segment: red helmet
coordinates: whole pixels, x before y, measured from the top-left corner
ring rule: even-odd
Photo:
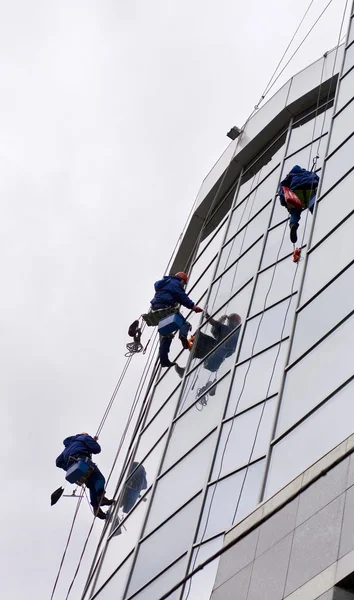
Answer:
[[[175,275],[175,277],[180,277],[178,278],[182,279],[186,284],[188,280],[188,275],[184,272],[177,272]]]

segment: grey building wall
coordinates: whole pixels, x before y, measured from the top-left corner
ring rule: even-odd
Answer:
[[[230,547],[221,556],[211,600],[235,599],[240,600],[351,600],[354,595],[354,436],[351,437],[298,477],[270,500],[265,502],[252,514],[227,534],[224,543]]]
[[[225,531],[248,515],[262,498],[268,497],[352,432],[351,384],[353,375],[349,344],[353,319],[351,269],[354,262],[351,231],[354,207],[350,194],[353,166],[354,121],[351,117],[354,96],[352,46],[348,44],[324,176],[323,167],[333,114],[333,101],[341,52],[333,52],[302,72],[297,89],[292,80],[263,108],[235,148],[227,183],[215,203],[211,194],[218,183],[218,169],[203,182],[205,197],[199,200],[197,222],[205,215],[201,231],[192,220],[175,262],[187,259],[192,262],[189,295],[216,319],[236,311],[242,319],[237,347],[225,357],[216,371],[206,368],[206,362],[181,351],[176,339],[170,356],[187,369],[182,381],[173,368],[159,374],[132,458],[146,469],[147,486],[126,511],[120,501],[127,488],[123,484],[116,490],[117,508],[105,530],[83,598],[157,600],[223,545]],[[323,180],[308,259],[292,264],[286,211],[275,198],[279,182],[294,164],[315,169]],[[218,565],[216,560],[167,597],[171,600],[209,600]],[[302,257],[306,256],[313,219],[308,213],[302,217],[299,235]],[[185,314],[195,329],[213,335],[208,318]],[[283,565],[292,531],[271,546]],[[210,364],[226,341],[221,342],[208,358]],[[299,298],[304,266],[306,273]],[[316,73],[315,83],[307,75]],[[348,42],[354,39],[350,29]]]

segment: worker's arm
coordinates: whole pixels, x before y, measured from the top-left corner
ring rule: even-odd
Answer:
[[[172,290],[173,291],[173,295],[177,302],[183,306],[189,309],[194,309],[195,305],[195,304],[188,296],[184,291],[182,286],[179,282],[175,281],[173,285]]]
[[[81,436],[84,438],[83,440],[85,444],[88,448],[91,454],[97,454],[101,452],[101,448],[97,441],[92,437],[88,435],[86,436]]]
[[[63,457],[63,453],[62,453],[57,457],[56,461],[56,465],[59,469],[60,468],[64,469],[65,462]]]

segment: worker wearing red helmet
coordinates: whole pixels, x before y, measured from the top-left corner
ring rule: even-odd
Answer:
[[[202,312],[203,309],[198,306],[189,298],[184,289],[188,281],[188,277],[186,273],[182,272],[178,272],[173,276],[165,276],[154,284],[155,290],[155,295],[151,302],[152,311],[171,308],[172,309],[177,305],[181,305],[197,313]],[[171,336],[161,336],[160,341],[160,348],[159,353],[161,366],[168,367],[175,365],[169,359],[169,352],[173,337]],[[179,335],[183,348],[188,349],[189,347],[187,336],[192,326],[185,320],[179,331]]]

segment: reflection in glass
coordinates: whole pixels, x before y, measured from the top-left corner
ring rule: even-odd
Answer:
[[[178,463],[158,480],[155,494],[145,531],[145,534],[151,531],[168,517],[202,488],[204,484],[209,466],[211,453],[214,446],[216,437],[214,432],[182,460]]]
[[[177,420],[173,425],[172,434],[170,439],[166,456],[164,461],[163,470],[168,468],[209,433],[218,425],[224,408],[228,387],[231,379],[226,375],[226,381],[222,379],[217,399],[213,387],[205,397],[207,403],[202,405],[199,403],[192,407]],[[223,393],[224,403],[221,399]]]
[[[292,131],[287,152],[288,156],[300,148],[310,143],[311,141],[328,132],[333,111],[333,101],[332,106],[325,111],[321,112],[322,107],[317,111],[313,112],[300,121],[294,124]]]
[[[354,391],[353,381],[342,389],[332,398],[293,430],[274,446],[271,458],[270,470],[268,475],[265,498],[268,498],[313,463],[319,459],[353,433],[354,411],[353,395]]]
[[[354,252],[354,237],[353,233],[354,221],[354,216],[351,216],[334,232],[315,249],[309,256],[301,299],[302,303],[306,302],[310,297],[320,289],[340,271],[353,260]]]
[[[311,245],[313,247],[319,241],[353,210],[352,192],[354,183],[354,171],[352,171],[330,192],[318,202],[317,212]],[[332,209],[335,202],[335,210]]]
[[[240,255],[248,249],[259,237],[263,235],[267,228],[269,220],[269,216],[271,207],[271,203],[267,203],[269,204],[233,238],[222,250],[219,263],[216,274],[217,275],[221,274],[226,268],[238,259]]]
[[[343,144],[332,156],[330,156],[326,162],[326,166],[323,178],[323,182],[321,190],[322,195],[340,179],[345,173],[351,169],[353,165],[354,145],[354,135],[348,141]]]
[[[180,403],[178,414],[180,414],[194,404],[197,411],[203,410],[208,404],[212,402],[214,406],[218,404],[223,406],[225,402],[229,385],[228,377],[220,378],[221,380],[212,379],[201,376],[207,372],[203,370],[200,373],[201,380],[199,381],[194,372],[186,378],[186,384]]]
[[[197,517],[199,513],[201,501],[201,493],[196,497],[155,532],[144,540],[141,544],[138,553],[134,569],[128,590],[128,596],[134,593],[184,553],[189,548],[194,532],[194,528]]]
[[[261,311],[289,295],[297,290],[301,277],[304,261],[299,261],[296,266],[292,261],[290,256],[259,274],[251,309],[252,315]],[[288,246],[291,246],[290,241]]]
[[[176,562],[149,585],[142,590],[141,592],[134,596],[134,600],[156,600],[166,593],[184,577],[187,564],[187,554]],[[168,597],[168,600],[178,600],[181,590],[177,590]]]
[[[274,420],[275,411],[277,402],[277,396],[237,416],[233,419],[224,423],[215,461],[212,475],[212,479],[217,479],[267,454]]]
[[[186,583],[183,596],[183,600],[210,600],[212,591],[214,585],[219,562],[219,557],[211,562],[209,564],[196,574]],[[193,551],[191,564],[189,572],[191,572],[210,557],[223,547],[224,536],[220,536],[199,546]]]
[[[240,315],[243,321],[247,314],[251,295],[252,291],[252,281],[243,287],[238,293],[228,300],[228,302],[222,307],[213,315],[213,311],[213,310],[206,306],[206,311],[210,313],[213,317],[213,318],[217,320],[221,317],[227,314],[236,313]],[[204,334],[210,335],[212,334],[211,330],[212,326],[210,321],[206,321],[206,314],[205,317],[205,321],[201,328]]]
[[[160,411],[147,426],[142,433],[140,439],[138,451],[140,457],[144,457],[154,445],[156,442],[168,428],[173,416],[178,398],[179,390],[177,390],[166,403]]]
[[[262,239],[253,246],[231,267],[212,285],[211,292],[208,304],[208,310],[211,314],[228,301],[230,297],[248,281],[253,277],[258,268],[262,247],[263,240]]]
[[[256,507],[259,496],[265,464],[265,460],[261,460],[249,466],[233,475],[227,477],[210,486],[208,491],[198,535],[198,541],[226,531],[243,518]]]
[[[316,342],[347,315],[353,310],[353,294],[354,266],[351,266],[337,279],[318,296],[309,303],[298,315],[291,352],[291,362],[298,357]]]
[[[117,531],[114,532],[112,536],[108,541],[108,547],[99,574],[97,586],[101,586],[117,568],[120,564],[134,548],[139,538],[145,515],[148,502],[140,501],[129,515],[127,519],[125,519],[124,523],[118,531],[121,530],[121,535],[117,535]],[[150,491],[146,496],[150,499]]]
[[[352,70],[340,81],[340,85],[338,95],[337,104],[336,108],[337,112],[350,100],[351,100],[354,94],[354,70]]]
[[[284,341],[280,346],[280,351],[278,345],[266,351],[246,362],[237,366],[231,392],[226,417],[233,416],[237,406],[237,413],[266,398],[269,385],[268,397],[278,392],[285,364],[288,341]]]
[[[295,423],[350,377],[353,375],[352,341],[354,334],[354,316],[346,321],[320,344],[298,363],[291,368],[287,374],[279,416],[276,435],[278,436]]]
[[[246,328],[242,343],[241,351],[238,360],[241,361],[257,353],[289,335],[297,302],[297,296],[296,294],[271,308],[268,309],[258,316],[251,318],[246,324]]]
[[[123,593],[127,578],[132,562],[132,554],[124,563],[119,569],[108,583],[104,587],[95,598],[97,597],[98,600],[112,600],[112,596],[113,597],[119,598]],[[99,579],[102,583],[104,582],[100,574]],[[94,590],[98,590],[98,586],[96,585]]]
[[[354,126],[352,125],[354,117],[354,101],[353,101],[334,118],[333,123],[330,142],[328,152],[329,154],[352,133],[354,129]]]

